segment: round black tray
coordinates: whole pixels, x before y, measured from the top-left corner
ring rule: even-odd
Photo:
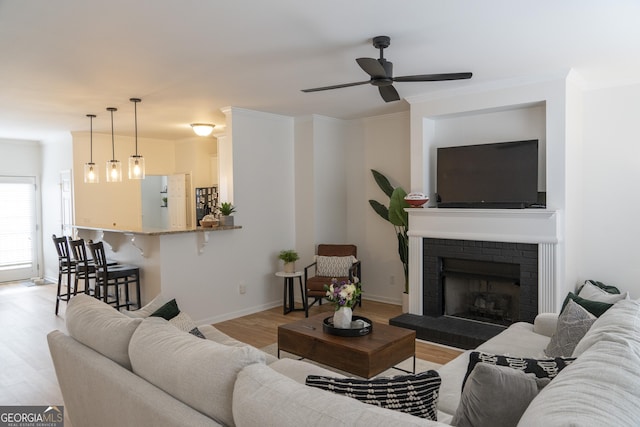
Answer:
[[[333,322],[333,316],[328,317],[324,319],[323,324],[323,331],[333,335],[350,337],[363,336],[369,334],[372,330],[372,321],[364,317],[354,315],[352,318],[352,327],[355,321],[360,320],[366,322],[369,326],[361,327],[353,327],[348,329],[338,328],[334,327]]]

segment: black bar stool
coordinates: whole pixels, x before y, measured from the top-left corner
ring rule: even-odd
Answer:
[[[87,243],[92,254],[93,259],[96,272],[95,297],[103,300],[104,302],[112,305],[119,310],[124,307],[128,310],[133,306],[141,308],[140,283],[140,274],[139,267],[132,265],[126,265],[122,264],[112,265],[108,264],[105,254],[103,242],[94,242],[90,240]],[[129,287],[130,283],[135,285],[136,302],[131,301]],[[110,285],[114,288],[112,296],[108,291]],[[121,286],[124,293],[122,296],[120,293]]]
[[[74,283],[74,287],[77,291],[79,285],[79,281],[82,280],[84,287],[83,292],[90,295],[95,295],[96,271],[94,263],[89,260],[87,256],[85,243],[84,239],[69,240],[72,255],[76,265],[76,271]],[[94,287],[92,290],[90,284],[93,279]]]
[[[58,314],[60,301],[68,302],[71,297],[77,295],[77,287],[72,287],[72,275],[75,276],[76,270],[76,265],[75,261],[71,260],[70,255],[68,241],[66,236],[58,237],[54,234],[52,238],[57,250],[59,266],[58,267],[58,276],[57,293],[55,309],[55,314]],[[62,276],[66,274],[66,292],[62,293]]]

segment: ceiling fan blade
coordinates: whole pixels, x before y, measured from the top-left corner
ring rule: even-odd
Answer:
[[[473,76],[471,72],[465,72],[463,73],[456,73],[434,74],[417,75],[396,77],[392,79],[397,82],[410,82],[433,81],[441,81],[452,80],[469,79]]]
[[[384,68],[377,59],[370,58],[357,58],[356,60],[359,66],[368,74],[373,78],[386,78],[387,76],[386,72]]]
[[[366,81],[357,82],[351,83],[341,84],[329,86],[321,87],[306,89],[301,90],[301,91],[306,93],[311,92],[328,90],[341,88],[354,86],[366,84],[371,82],[368,80]]]
[[[385,102],[389,102],[401,100],[400,99],[399,95],[395,88],[391,85],[386,85],[388,86],[379,86],[378,88],[381,96]]]

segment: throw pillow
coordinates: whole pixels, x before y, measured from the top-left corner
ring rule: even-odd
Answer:
[[[357,261],[355,257],[351,256],[342,257],[332,256],[317,256],[316,262],[317,262],[317,276],[334,277],[349,277],[349,270],[353,264]]]
[[[476,365],[468,379],[461,396],[460,403],[450,424],[460,427],[478,427],[482,426],[503,427],[511,427],[516,426],[523,413],[542,388],[549,383],[550,378],[537,378],[532,374],[527,374],[520,370],[512,369],[508,367],[481,363]]]
[[[309,375],[306,380],[306,385],[322,389],[353,398],[365,403],[406,413],[431,420],[437,421],[437,403],[441,379],[437,371],[431,370],[418,374],[406,375],[384,378],[376,378],[368,380],[363,380],[352,378],[339,378]]]
[[[611,293],[605,290],[599,286],[595,285],[590,281],[586,281],[579,291],[578,296],[587,300],[597,301],[605,303],[614,304],[618,301],[624,299],[629,299],[629,292],[622,293]]]
[[[148,317],[161,317],[169,321],[169,323],[181,330],[189,333],[197,337],[205,339],[206,338],[197,327],[194,321],[185,313],[181,312],[174,298],[159,308]]]
[[[606,292],[610,294],[619,294],[621,293],[617,287],[609,285],[607,285],[599,281],[588,279],[589,280],[585,280],[585,284],[588,283],[601,289]],[[578,294],[582,288],[582,287],[578,290]]]
[[[570,300],[572,300],[579,305],[585,309],[594,316],[599,317],[610,308],[614,305],[613,304],[585,299],[571,292],[569,292],[562,305],[561,312],[564,310]]]
[[[497,355],[478,351],[474,351],[469,354],[469,362],[467,371],[462,384],[462,389],[464,390],[465,383],[476,365],[481,363],[507,367],[518,370],[528,374],[532,374],[539,378],[547,378],[551,379],[558,375],[558,373],[576,359],[572,357],[560,357],[541,359],[536,359],[517,357],[505,355]]]
[[[569,300],[559,317],[556,329],[548,345],[545,350],[546,355],[552,357],[570,357],[578,343],[584,336],[594,323],[596,318],[587,311],[572,300]]]
[[[137,310],[130,311],[125,309],[122,313],[129,317],[134,318],[144,318],[148,317],[167,302],[167,299],[161,294],[159,294],[151,301],[143,307]]]

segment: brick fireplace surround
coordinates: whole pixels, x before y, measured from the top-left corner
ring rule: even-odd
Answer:
[[[500,327],[462,319],[439,317],[434,316],[435,310],[440,312],[441,295],[431,295],[424,290],[425,275],[439,274],[434,258],[448,255],[445,248],[443,253],[429,254],[430,249],[424,249],[430,243],[435,250],[451,246],[453,253],[460,253],[466,245],[468,253],[460,258],[492,259],[504,259],[498,248],[515,249],[515,256],[530,257],[530,251],[537,247],[537,284],[533,285],[531,290],[525,289],[520,307],[521,315],[519,320],[532,321],[537,313],[556,311],[556,285],[562,265],[557,246],[561,240],[558,228],[558,214],[554,211],[543,209],[460,209],[417,208],[409,210],[409,312],[394,319],[389,323],[417,330],[418,338],[463,348],[471,348],[501,331]],[[519,285],[529,286],[530,275],[525,266]],[[444,333],[424,330],[425,324],[436,324],[435,329],[446,329],[454,333]],[[471,340],[461,337],[464,335],[474,336]],[[521,252],[526,248],[528,253]],[[477,253],[471,257],[471,252]]]

